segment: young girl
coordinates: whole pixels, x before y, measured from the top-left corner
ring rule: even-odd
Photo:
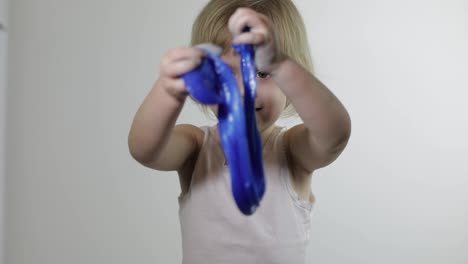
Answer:
[[[159,78],[137,112],[129,134],[129,148],[132,155],[138,162],[153,169],[167,171],[177,171],[182,192],[179,198],[179,213],[182,235],[183,263],[304,263],[306,248],[310,230],[310,214],[315,200],[311,191],[311,177],[314,170],[328,165],[338,157],[345,147],[349,139],[351,127],[349,115],[338,99],[312,74],[307,39],[302,18],[291,0],[211,0],[204,8],[195,21],[192,32],[192,47],[172,49],[166,53],[161,62]],[[205,55],[204,51],[194,46],[202,43],[212,43],[222,48],[220,56],[232,69],[236,75],[242,95],[243,87],[241,79],[239,57],[231,47],[232,44],[245,43],[255,45],[256,53],[257,80],[256,117],[263,144],[266,191],[257,211],[252,216],[245,216],[237,208],[231,192],[229,172],[220,143],[217,126],[200,128],[187,124],[174,125],[188,95],[181,75],[195,69]],[[303,123],[288,129],[274,125],[282,113],[290,111],[295,108]],[[246,26],[250,27],[250,32],[242,32]],[[211,110],[216,114],[216,106],[210,106]]]

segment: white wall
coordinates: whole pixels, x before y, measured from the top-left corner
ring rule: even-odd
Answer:
[[[8,11],[9,1],[7,0],[0,0],[0,24],[1,24],[5,27],[9,26],[8,25]]]
[[[466,165],[468,161],[468,108],[466,101],[468,94],[468,2],[463,0],[397,1],[382,1],[368,0],[348,1],[329,0],[310,3],[301,2],[309,26],[311,43],[319,76],[343,101],[350,112],[353,123],[353,134],[348,148],[338,161],[324,171],[325,177],[317,177],[313,184],[319,200],[311,249],[311,263],[358,263],[468,263],[468,169]]]
[[[6,250],[7,264],[104,263],[177,263],[181,260],[180,235],[177,211],[178,182],[175,174],[150,171],[136,164],[128,154],[126,138],[134,113],[156,78],[160,58],[166,49],[188,44],[191,22],[205,1],[125,1],[17,0],[11,2],[7,137],[7,167]],[[314,178],[313,189],[318,199],[307,263],[468,263],[468,169],[464,166],[468,160],[468,124],[466,100],[468,96],[468,3],[462,0],[396,1],[371,0],[345,1],[332,0],[298,1],[307,22],[317,74],[342,101],[353,118],[353,133],[348,148],[337,161]],[[180,122],[205,123],[206,119],[189,104],[180,117]]]
[[[0,30],[0,263],[3,263],[3,251],[4,245],[3,241],[4,235],[4,208],[5,202],[4,196],[5,168],[5,143],[6,109],[6,78],[7,44],[7,34],[4,30]]]
[[[0,263],[4,263],[4,209],[5,201],[4,197],[5,167],[5,136],[6,114],[6,86],[7,82],[6,80],[7,74],[6,70],[7,58],[7,41],[8,3],[6,0],[0,0]]]

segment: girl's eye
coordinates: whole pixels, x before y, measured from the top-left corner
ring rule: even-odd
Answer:
[[[258,71],[257,73],[257,77],[260,78],[265,79],[270,77],[270,74],[269,74],[265,72]]]

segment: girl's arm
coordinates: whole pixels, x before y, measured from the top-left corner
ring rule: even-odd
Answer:
[[[271,75],[273,79],[290,100],[304,123],[296,126],[288,130],[285,135],[287,152],[289,157],[291,157],[293,164],[309,173],[313,172],[316,169],[326,166],[335,160],[343,150],[347,144],[351,131],[351,121],[348,112],[341,103],[325,85],[323,84],[308,71],[291,59],[287,58],[274,66]]]
[[[189,125],[175,125],[177,119],[183,106],[187,96],[184,83],[180,76],[199,65],[201,58],[204,54],[200,49],[190,48],[170,50],[165,56],[162,61],[160,69],[160,77],[151,90],[140,107],[136,114],[128,136],[128,144],[131,155],[139,162],[145,166],[159,170],[177,170],[181,169],[185,162],[199,148],[203,133],[199,128]]]
[[[321,82],[305,69],[295,62],[282,54],[275,43],[276,38],[272,23],[266,16],[248,8],[238,8],[230,18],[228,23],[228,27],[233,37],[232,42],[238,44],[243,43],[256,45],[255,61],[258,71],[270,73],[273,79],[291,101],[304,123],[291,129],[285,134],[288,154],[292,160],[293,169],[299,168],[302,175],[308,175],[314,170],[327,165],[337,158],[344,148],[350,136],[351,124],[349,115],[341,103]],[[251,31],[245,32],[245,27],[249,27]]]

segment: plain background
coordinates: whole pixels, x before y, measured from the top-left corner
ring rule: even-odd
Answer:
[[[3,263],[4,259],[4,210],[5,204],[4,200],[5,166],[5,137],[6,115],[6,83],[7,85],[6,77],[7,69],[6,71],[7,55],[7,40],[8,2],[7,0],[0,0],[0,70],[0,263]]]
[[[5,171],[5,136],[6,114],[6,109],[5,105],[6,101],[6,67],[7,35],[6,31],[0,31],[0,259],[3,259],[3,242],[4,234],[3,236],[4,224],[4,193]]]
[[[206,1],[108,0],[15,0],[10,2],[6,143],[6,170],[5,251],[7,264],[160,263],[181,263],[181,252],[177,197],[180,191],[176,174],[151,171],[136,163],[128,154],[127,135],[135,112],[157,77],[159,59],[168,48],[188,45],[192,20]],[[457,264],[468,263],[468,130],[468,2],[464,0],[312,0],[296,0],[306,22],[317,76],[333,91],[348,109],[353,123],[352,137],[347,148],[337,161],[314,176],[313,190],[317,198],[307,263],[334,264],[348,263]],[[212,124],[190,102],[180,117],[179,123]]]

